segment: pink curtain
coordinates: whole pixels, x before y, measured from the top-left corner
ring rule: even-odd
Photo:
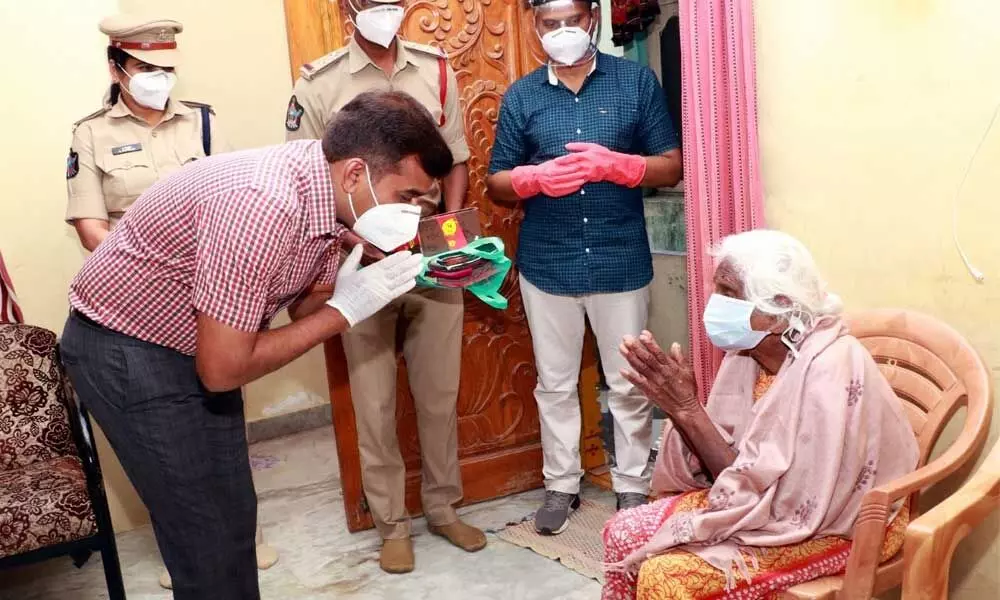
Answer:
[[[679,0],[683,93],[683,145],[686,206],[689,313],[692,358],[704,402],[722,357],[708,340],[701,323],[702,312],[712,289],[713,267],[708,251],[725,236],[764,226],[764,218],[759,166],[754,39],[752,0]]]
[[[23,317],[16,297],[14,294],[13,285],[4,263],[2,255],[0,253],[0,323],[23,323]]]

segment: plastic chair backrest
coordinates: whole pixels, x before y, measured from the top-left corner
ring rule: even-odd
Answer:
[[[851,315],[848,321],[851,332],[870,352],[899,398],[914,429],[921,450],[918,471],[925,466],[943,430],[960,408],[966,407],[965,423],[960,433],[945,452],[932,463],[936,468],[928,483],[935,483],[960,467],[980,450],[989,428],[991,400],[991,381],[988,370],[977,352],[958,332],[937,319],[911,311],[886,309],[862,312]],[[911,496],[911,509],[915,511],[918,492]],[[940,469],[949,471],[942,476]]]

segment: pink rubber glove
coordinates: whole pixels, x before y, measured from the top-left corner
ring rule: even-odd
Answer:
[[[573,143],[565,145],[571,154],[556,159],[557,163],[565,167],[575,166],[586,174],[587,182],[600,182],[605,181],[632,188],[637,187],[644,178],[646,170],[645,157],[615,152],[601,145],[590,143]]]
[[[559,165],[554,159],[538,165],[532,165],[517,167],[511,171],[511,183],[515,193],[520,199],[525,200],[543,193],[548,196],[556,198],[563,197],[573,193],[580,189],[587,181],[586,175],[579,166],[572,164]]]

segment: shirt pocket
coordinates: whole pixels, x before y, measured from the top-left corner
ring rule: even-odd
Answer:
[[[406,93],[416,99],[431,115],[433,122],[440,127],[443,110],[440,94],[438,66],[435,62],[433,69],[433,80],[429,79],[419,73],[398,73],[395,80],[387,87],[391,91],[398,91]]]
[[[566,107],[555,102],[544,104],[529,114],[525,129],[527,138],[526,148],[528,155],[536,159],[532,162],[541,162],[568,154],[565,145],[572,142],[585,142],[602,143],[595,138],[597,129],[585,119],[579,119],[579,115],[567,113]]]
[[[639,114],[637,107],[628,103],[619,103],[618,105],[600,106],[596,107],[592,122],[595,124],[595,132],[596,142],[614,151],[630,153],[635,141],[635,135]]]
[[[123,212],[133,203],[136,198],[153,184],[157,179],[157,173],[146,151],[115,155],[109,150],[102,156],[101,167],[104,175],[102,185],[107,207],[109,212]]]
[[[192,162],[205,158],[205,156],[202,139],[199,131],[196,139],[187,140],[182,143],[179,143],[175,146],[174,151],[178,167],[182,167]]]

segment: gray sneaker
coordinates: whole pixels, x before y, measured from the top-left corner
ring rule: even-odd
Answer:
[[[578,494],[570,494],[553,491],[546,491],[544,504],[535,514],[535,528],[538,533],[544,535],[556,535],[562,533],[568,526],[568,517],[570,513],[578,508],[580,504],[580,500]]]
[[[621,511],[638,507],[647,504],[647,497],[645,494],[625,492],[623,493],[616,493],[617,501],[617,510]]]

